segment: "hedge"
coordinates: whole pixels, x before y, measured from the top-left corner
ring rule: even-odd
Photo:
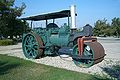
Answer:
[[[0,40],[0,46],[3,46],[12,45],[16,44],[16,42],[10,39],[6,39],[4,40]]]

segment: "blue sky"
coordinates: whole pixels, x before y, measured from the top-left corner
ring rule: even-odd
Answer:
[[[27,6],[25,10],[23,11],[26,13],[21,16],[24,17],[32,15],[44,13],[57,11],[67,9],[69,9],[69,6],[73,4],[77,5],[76,6],[77,18],[77,26],[80,27],[84,26],[85,24],[89,24],[94,25],[95,21],[97,21],[99,19],[101,20],[105,18],[109,21],[107,22],[111,22],[111,18],[112,19],[115,17],[120,17],[120,0],[16,0],[15,4],[16,6],[20,6],[23,1],[26,5]]]

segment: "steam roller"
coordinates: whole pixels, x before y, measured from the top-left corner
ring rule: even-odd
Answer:
[[[57,12],[44,14],[40,15],[32,16],[24,18],[20,18],[24,21],[25,20],[30,20],[31,22],[31,31],[27,33],[27,32],[23,34],[22,45],[23,52],[25,56],[25,57],[34,59],[39,58],[40,58],[44,55],[57,55],[61,57],[63,55],[67,55],[71,57],[72,57],[73,61],[77,66],[82,67],[89,67],[100,62],[104,60],[105,53],[104,50],[103,46],[98,42],[96,37],[93,37],[92,30],[92,26],[91,26],[88,24],[85,25],[82,30],[77,29],[76,24],[76,16],[77,16],[74,5],[73,4],[70,8],[70,10],[64,10]],[[43,20],[46,22],[46,26],[44,29],[41,25],[41,27],[36,27],[32,28],[33,21],[40,21]],[[63,26],[59,27],[55,22],[56,19],[62,18],[66,18],[67,16],[68,23],[64,23]],[[51,20],[54,22],[50,23],[49,24],[49,20]],[[71,24],[70,22],[71,20]]]

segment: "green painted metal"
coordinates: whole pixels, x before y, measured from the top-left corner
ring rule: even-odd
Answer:
[[[60,46],[61,47],[67,46],[69,42],[69,38],[70,38],[70,27],[65,24],[59,28],[59,27],[49,26],[49,28],[35,28],[31,31],[38,35],[42,40],[44,44],[45,49],[44,49],[44,53],[46,55],[56,54],[53,52],[52,54],[51,51],[50,51],[53,45]],[[26,34],[23,36],[23,41],[22,44],[23,44],[23,51],[25,55],[27,58],[36,58],[39,54],[37,51],[38,49],[39,44],[37,44],[38,41],[37,41],[36,36],[34,36],[34,34],[30,33],[29,34]],[[33,43],[36,43],[36,44],[33,44]],[[32,43],[32,41],[34,42]],[[31,52],[30,52],[31,49]],[[37,46],[35,47],[35,46]],[[34,49],[34,48],[36,48]],[[31,55],[32,55],[32,56]]]
[[[53,34],[49,37],[50,41],[51,44],[54,45],[58,45],[62,47],[67,46],[68,42],[69,42],[70,32],[69,26],[65,25],[63,26],[59,29],[58,34]]]
[[[40,56],[38,56],[39,54],[39,45],[35,35],[31,33],[27,33],[29,34],[23,34],[23,38],[24,36],[22,43],[23,52],[25,56],[25,57],[29,58],[33,58],[34,59]]]
[[[84,50],[83,55],[89,57],[93,58],[92,59],[92,60],[87,59],[89,60],[83,59],[77,59],[79,60],[73,59],[73,60],[76,65],[80,67],[85,67],[86,68],[92,66],[94,63],[94,52],[92,48],[88,45],[84,44]],[[74,55],[78,55],[78,45],[76,44],[73,48],[73,53]],[[89,49],[88,50],[88,48],[89,48]]]
[[[31,34],[27,34],[24,38],[24,40],[22,44],[24,45],[22,45],[24,54],[27,58],[36,58],[38,53],[37,46],[38,48],[38,44],[36,40],[35,41],[35,36]]]

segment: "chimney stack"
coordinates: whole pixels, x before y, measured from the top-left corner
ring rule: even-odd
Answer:
[[[71,17],[71,29],[76,29],[76,6],[75,5],[71,5],[70,9]]]

